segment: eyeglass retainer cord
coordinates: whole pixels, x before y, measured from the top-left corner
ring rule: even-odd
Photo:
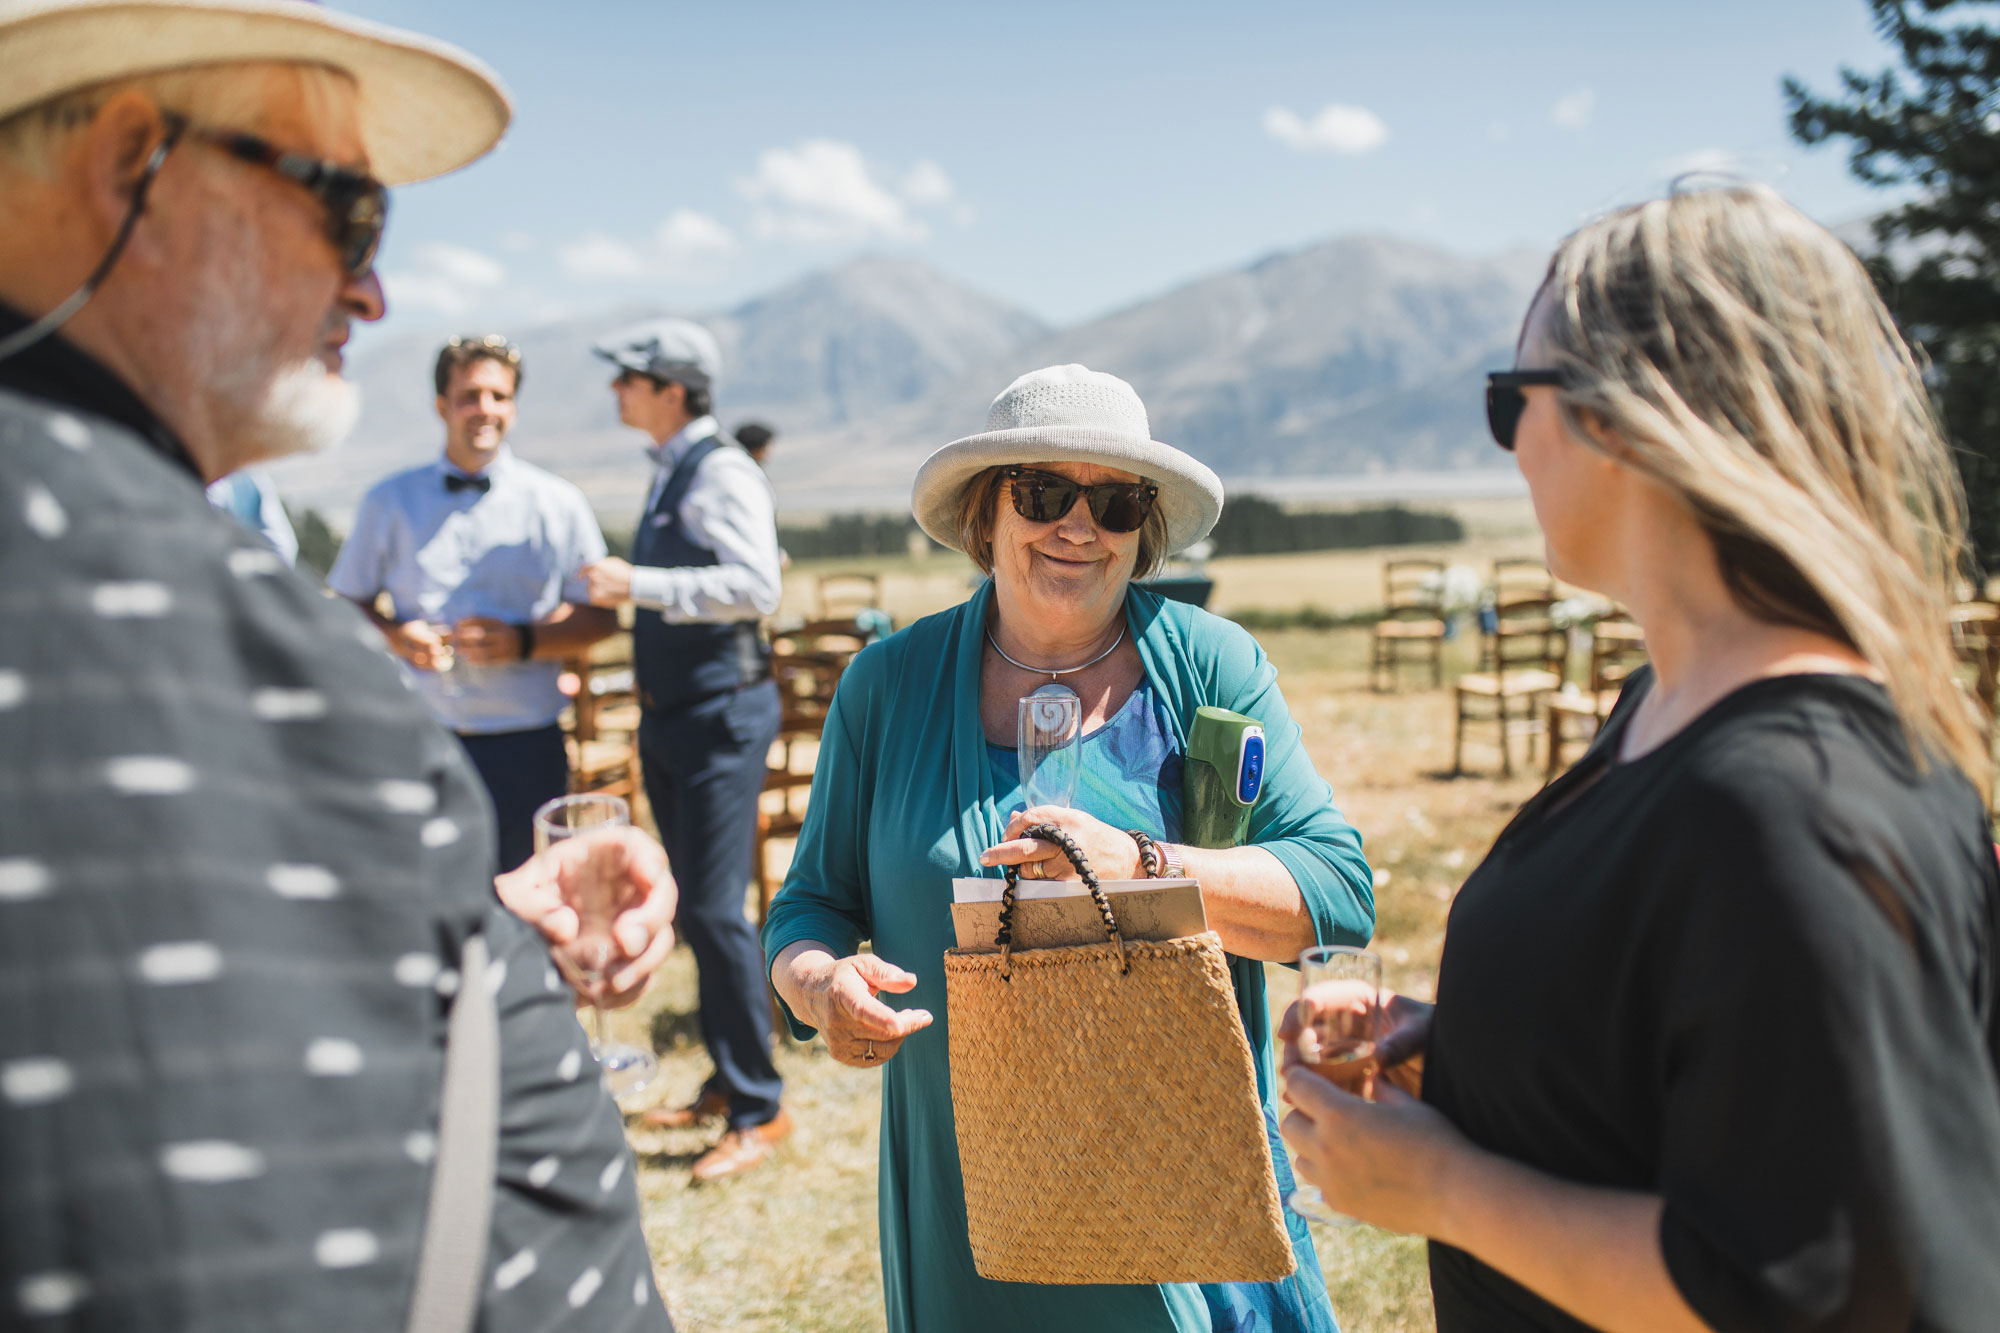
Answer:
[[[92,273],[70,296],[42,317],[0,341],[0,362],[12,358],[51,336],[83,309],[107,277],[126,246],[144,212],[150,188],[185,127],[183,123],[169,120],[167,133],[147,158],[134,190],[131,204],[111,244]]]

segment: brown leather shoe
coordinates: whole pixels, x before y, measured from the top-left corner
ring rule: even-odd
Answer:
[[[728,1112],[728,1099],[720,1090],[705,1087],[693,1104],[679,1108],[657,1107],[645,1111],[640,1117],[641,1124],[649,1127],[673,1129],[692,1129],[705,1121],[722,1118]]]
[[[788,1113],[782,1109],[774,1119],[763,1124],[728,1131],[717,1145],[695,1162],[692,1168],[693,1180],[700,1182],[710,1182],[743,1174],[763,1162],[775,1151],[776,1145],[792,1131],[793,1123]]]

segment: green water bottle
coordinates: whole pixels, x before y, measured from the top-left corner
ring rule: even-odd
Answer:
[[[1222,708],[1198,707],[1189,736],[1183,776],[1183,841],[1192,846],[1219,848],[1241,845],[1247,833],[1251,812],[1261,793],[1266,754],[1264,729],[1255,719]]]

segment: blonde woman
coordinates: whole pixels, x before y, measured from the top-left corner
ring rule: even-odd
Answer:
[[[1953,681],[1945,615],[1962,533],[1960,497],[1914,361],[1851,252],[1767,190],[1747,187],[1674,195],[1602,218],[1564,242],[1526,319],[1514,371],[1493,376],[1488,416],[1527,478],[1555,573],[1632,607],[1653,652],[1582,764],[1522,809],[1456,899],[1445,943],[1435,1010],[1396,998],[1390,1059],[1423,1052],[1360,1099],[1296,1066],[1287,1072],[1285,1133],[1303,1175],[1352,1216],[1432,1238],[1431,1271],[1440,1330],[1610,1329],[1991,1330],[2000,1319],[2000,1028],[1995,1006],[2000,884],[1983,798],[1990,763],[1981,732]],[[1284,1021],[1291,1035],[1332,997],[1308,995]]]

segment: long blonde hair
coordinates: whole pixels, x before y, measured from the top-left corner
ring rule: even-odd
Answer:
[[[1682,496],[1713,541],[1725,579],[1738,603],[1760,619],[1818,630],[1850,645],[1879,672],[1918,752],[1945,756],[1986,792],[1992,769],[1983,729],[1956,681],[1948,615],[1965,548],[1963,494],[1915,358],[1853,251],[1764,186],[1736,185],[1683,192],[1620,210],[1582,227],[1557,248],[1540,298],[1546,349],[1566,381],[1559,397],[1569,428],[1585,442],[1616,442],[1622,459]]]

